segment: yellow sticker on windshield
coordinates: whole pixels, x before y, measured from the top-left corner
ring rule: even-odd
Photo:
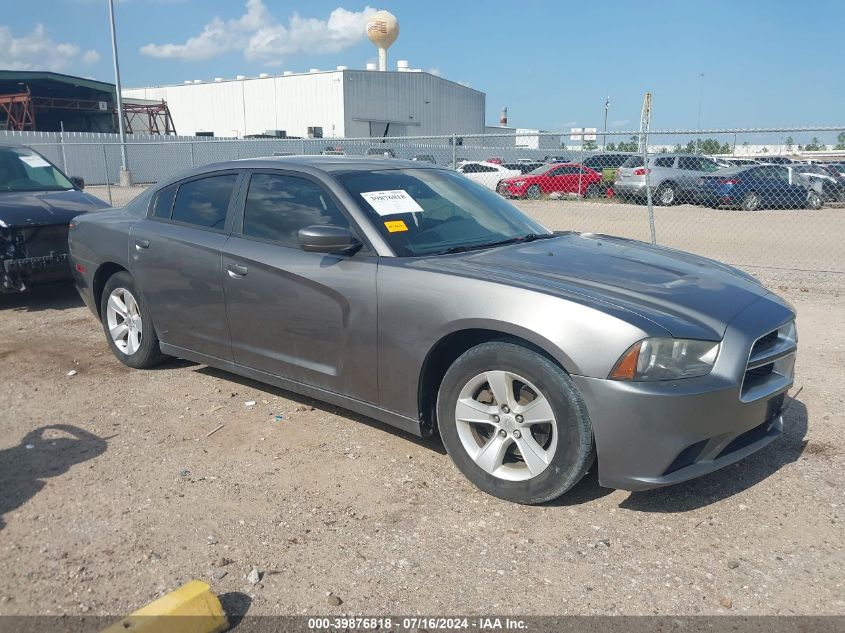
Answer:
[[[385,221],[384,224],[387,229],[389,233],[408,231],[408,227],[403,220],[397,220],[393,221]]]

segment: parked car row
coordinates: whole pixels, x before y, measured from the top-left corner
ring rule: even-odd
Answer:
[[[802,207],[818,209],[826,202],[845,202],[845,178],[837,171],[827,166],[792,162],[788,164],[766,163],[741,159],[723,166],[714,158],[692,154],[656,154],[648,157],[648,165],[641,155],[630,156],[618,171],[613,187],[615,195],[621,198],[644,200],[647,195],[646,186],[650,187],[654,202],[662,207],[682,202],[702,204],[714,207],[727,206],[751,210],[767,207]]]
[[[716,206],[728,206],[751,210],[768,207],[795,207],[820,208],[825,202],[845,202],[845,178],[841,170],[844,166],[800,163],[790,160],[789,164],[763,163],[753,159],[717,157],[683,153],[665,153],[648,155],[647,161],[641,154],[621,153],[597,153],[579,162],[571,160],[549,163],[523,158],[508,163],[494,156],[485,161],[463,160],[457,161],[457,170],[468,178],[506,197],[536,199],[544,196],[573,195],[590,198],[616,196],[624,200],[645,201],[649,186],[653,202],[661,206],[688,203]]]

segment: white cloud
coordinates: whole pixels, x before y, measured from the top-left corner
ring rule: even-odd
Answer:
[[[434,68],[429,68],[427,71],[428,73],[437,76],[441,76],[441,70],[436,67],[432,67]]]
[[[93,64],[99,61],[101,57],[97,51],[93,50],[89,50],[84,52],[82,56],[82,60],[84,64],[89,65]]]
[[[95,50],[83,50],[75,44],[55,41],[48,35],[43,25],[38,23],[30,33],[16,38],[8,26],[0,24],[0,67],[15,70],[46,70],[64,72],[73,69],[80,64],[91,65],[99,61],[101,55]]]
[[[234,51],[240,51],[246,60],[266,62],[271,65],[278,65],[284,56],[303,52],[314,53],[335,53],[350,47],[366,37],[366,21],[376,10],[368,6],[358,13],[339,7],[333,10],[325,20],[316,18],[304,18],[295,12],[289,19],[288,24],[284,25],[271,14],[262,0],[247,0],[245,13],[237,19],[224,20],[215,16],[198,35],[189,38],[183,43],[147,44],[140,49],[141,53],[150,57],[188,61],[206,60]]]

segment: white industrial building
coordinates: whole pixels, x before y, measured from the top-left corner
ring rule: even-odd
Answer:
[[[123,89],[123,96],[132,100],[166,101],[179,135],[203,134],[218,137],[241,137],[258,134],[294,137],[344,137],[349,138],[441,135],[450,134],[482,134],[485,130],[485,93],[428,73],[409,68],[407,61],[398,61],[397,71],[378,71],[371,63],[366,70],[351,70],[342,66],[330,71],[314,69],[304,73],[285,72],[274,76],[263,74],[257,77],[216,78],[211,81],[192,80],[182,84],[156,87]]]

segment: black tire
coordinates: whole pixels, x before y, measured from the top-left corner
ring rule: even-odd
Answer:
[[[149,368],[161,363],[167,356],[162,354],[152,318],[132,277],[128,272],[120,272],[111,276],[106,282],[101,299],[100,313],[105,336],[108,343],[113,353],[121,362],[130,367],[138,369]],[[131,354],[121,350],[110,334],[108,319],[108,305],[110,296],[116,289],[125,289],[131,294],[137,305],[142,324],[142,330],[139,347]]]
[[[540,198],[542,194],[541,188],[537,185],[530,185],[526,191],[525,196],[528,200],[529,199],[535,200]]]
[[[806,203],[806,208],[813,210],[817,210],[821,209],[824,203],[821,196],[818,192],[814,190],[810,190],[808,193]]]
[[[595,183],[592,183],[586,188],[584,198],[595,198],[602,197],[604,193],[603,188],[599,185]]]
[[[664,183],[659,186],[655,194],[654,203],[660,206],[671,206],[677,202],[677,191],[674,184],[670,182],[668,183]]]
[[[759,195],[754,191],[746,193],[741,202],[740,209],[747,211],[755,211],[760,209],[761,205],[761,199]]]
[[[517,344],[503,341],[495,341],[476,346],[459,357],[446,373],[438,392],[437,411],[439,430],[444,446],[458,469],[473,483],[484,492],[509,501],[525,504],[538,504],[558,497],[573,487],[587,472],[595,458],[592,429],[584,402],[574,383],[564,370],[543,355]],[[456,408],[461,391],[482,373],[500,370],[515,374],[533,385],[548,401],[554,416],[555,433],[547,432],[548,450],[555,444],[554,452],[544,470],[529,478],[519,481],[504,479],[485,470],[471,457],[459,434],[456,418]],[[515,459],[515,467],[527,466],[516,451],[509,459]],[[517,439],[506,438],[516,446]],[[536,426],[521,426],[522,430]],[[513,437],[519,437],[514,429]],[[487,440],[480,438],[482,444]]]

